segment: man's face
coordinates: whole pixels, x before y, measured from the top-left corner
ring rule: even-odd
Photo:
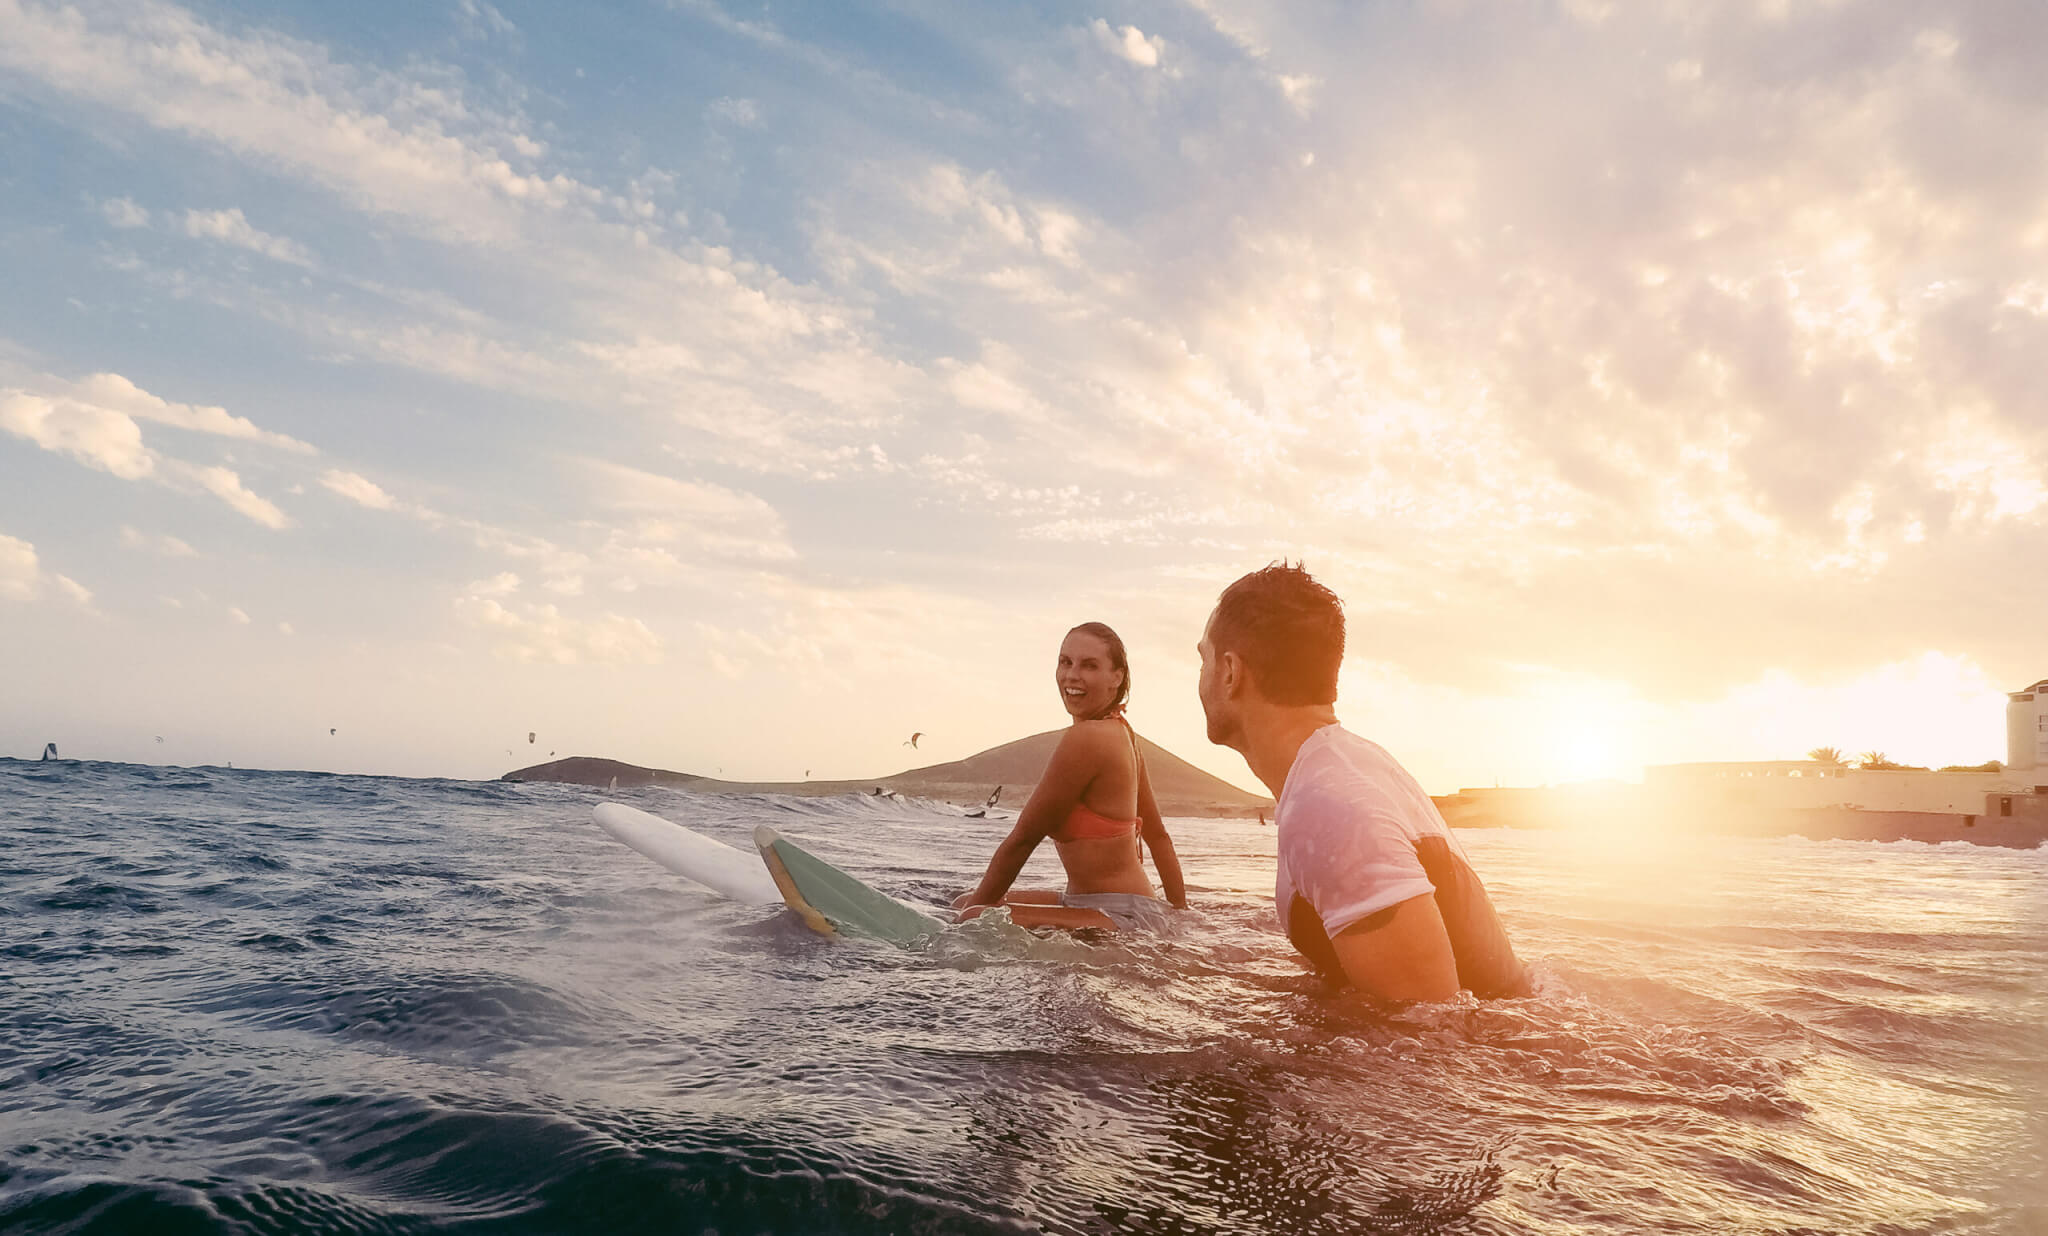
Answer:
[[[1235,703],[1230,699],[1223,683],[1224,666],[1210,636],[1214,616],[1213,612],[1197,647],[1201,663],[1198,681],[1198,695],[1204,711],[1208,740],[1219,745],[1234,746],[1241,733],[1241,726]]]

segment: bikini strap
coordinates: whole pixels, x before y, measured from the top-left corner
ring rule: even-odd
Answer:
[[[1142,752],[1138,746],[1135,732],[1121,708],[1113,714],[1115,719],[1122,723],[1125,727],[1131,750],[1133,754],[1135,770],[1138,776],[1142,779],[1144,767],[1144,762]]]

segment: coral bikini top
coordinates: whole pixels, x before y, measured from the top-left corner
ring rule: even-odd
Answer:
[[[1108,817],[1089,808],[1085,804],[1077,803],[1066,819],[1050,834],[1056,842],[1108,839],[1137,834],[1141,822],[1139,818],[1119,819]],[[1119,710],[1108,718],[1122,722],[1129,733],[1129,725]],[[1135,736],[1132,735],[1133,753],[1135,757]]]
[[[1067,818],[1051,835],[1058,842],[1115,838],[1135,834],[1140,824],[1139,818],[1115,819],[1103,815],[1077,803]]]

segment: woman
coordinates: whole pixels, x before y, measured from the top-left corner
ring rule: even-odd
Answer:
[[[1134,734],[1122,715],[1131,684],[1124,645],[1111,627],[1091,621],[1071,629],[1062,644],[1054,677],[1064,706],[1073,719],[1009,836],[999,845],[978,888],[954,900],[964,921],[997,904],[1009,906],[1012,921],[1025,927],[1126,928],[1156,926],[1166,921],[1166,903],[1185,909],[1185,889],[1177,855],[1159,814]],[[1052,837],[1068,877],[1065,891],[1012,891],[1010,886],[1040,842]],[[1164,903],[1156,897],[1141,860],[1140,841],[1150,850],[1166,895]]]

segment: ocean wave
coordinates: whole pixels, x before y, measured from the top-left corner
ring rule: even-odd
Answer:
[[[1538,983],[1528,999],[1385,1009],[1348,996],[1300,964],[1272,917],[1272,829],[1208,820],[1175,830],[1198,907],[1157,936],[1026,932],[995,911],[910,948],[812,933],[778,908],[732,903],[643,861],[590,824],[591,789],[256,772],[153,773],[81,763],[53,776],[0,760],[0,1227],[10,1230],[1097,1232],[1987,1230],[2039,1206],[2040,1155],[2016,1137],[2042,1069],[2038,994],[2048,986],[2048,927],[2032,909],[2042,858],[1905,844],[1840,850],[1765,841],[1598,870],[1563,838],[1505,831],[1462,836]],[[710,795],[645,788],[613,795],[747,849],[753,825],[768,822],[887,891],[936,909],[978,877],[1007,824],[918,799]],[[1057,862],[1041,851],[1019,884],[1057,886]]]

